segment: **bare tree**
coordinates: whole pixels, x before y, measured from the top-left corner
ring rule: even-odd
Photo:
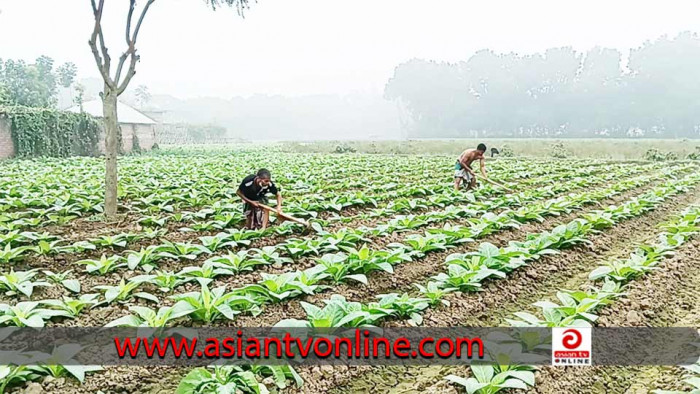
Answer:
[[[102,21],[105,0],[90,0],[95,21],[93,30],[89,43],[98,68],[104,82],[104,86],[102,94],[105,138],[105,155],[106,159],[105,182],[105,215],[106,219],[112,219],[116,216],[117,208],[117,187],[118,181],[117,168],[118,138],[119,128],[118,124],[117,103],[118,96],[125,91],[136,72],[136,65],[140,59],[136,46],[138,36],[145,18],[150,8],[156,0],[148,0],[138,13],[136,9],[136,0],[129,0],[129,9],[126,21],[125,31],[126,49],[119,58],[114,76],[112,76],[112,62],[105,43]],[[236,8],[239,15],[243,16],[243,12],[248,6],[249,0],[205,0],[206,4],[215,10],[220,5],[227,5]],[[138,18],[134,19],[135,14],[139,14]]]

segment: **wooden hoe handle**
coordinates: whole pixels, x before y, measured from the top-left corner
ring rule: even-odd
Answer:
[[[258,203],[259,206],[264,209],[268,211],[273,212],[279,217],[283,219],[295,222],[303,225],[308,227],[309,223],[305,221],[283,213],[278,213],[276,209],[264,204],[260,203]]]

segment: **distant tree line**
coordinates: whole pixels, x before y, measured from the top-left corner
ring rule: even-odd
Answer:
[[[571,47],[553,48],[532,55],[498,54],[490,50],[481,50],[465,61],[456,64],[415,59],[399,65],[385,87],[385,98],[397,101],[406,112],[401,122],[410,137],[476,137],[481,136],[504,137],[618,137],[641,136],[647,137],[690,138],[700,136],[700,39],[696,33],[685,32],[672,39],[663,37],[631,50],[626,64],[618,50],[597,47],[585,53],[576,52]]]

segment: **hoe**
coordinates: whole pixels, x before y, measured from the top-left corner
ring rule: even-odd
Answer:
[[[303,220],[284,213],[278,213],[276,209],[264,204],[259,204],[259,206],[264,209],[275,214],[279,218],[283,221],[287,220],[298,223],[302,225],[306,228],[305,232],[310,230],[312,228],[308,222]]]

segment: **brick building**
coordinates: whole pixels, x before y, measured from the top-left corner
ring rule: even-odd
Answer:
[[[156,128],[157,122],[124,103],[119,102],[117,110],[120,125],[122,133],[122,143],[123,151],[129,153],[133,148],[134,141],[138,139],[139,146],[143,150],[150,150],[156,142]],[[15,149],[11,134],[11,125],[8,119],[0,117],[0,159],[14,157]],[[97,118],[102,118],[103,109],[101,100],[93,100],[83,104],[83,111]],[[104,138],[104,133],[102,133],[98,144],[99,151],[103,153],[105,145]],[[75,106],[65,110],[72,112],[80,112],[80,107]]]
[[[156,142],[155,135],[157,122],[135,109],[119,101],[117,107],[117,113],[122,135],[122,143],[123,151],[127,153],[132,150],[135,136],[138,140],[139,145],[142,150],[150,150]],[[101,100],[94,100],[83,103],[82,110],[96,118],[103,118],[103,108]],[[99,141],[98,146],[100,152],[104,152],[104,134],[102,134]],[[75,106],[66,110],[72,112],[80,112],[80,106]]]

